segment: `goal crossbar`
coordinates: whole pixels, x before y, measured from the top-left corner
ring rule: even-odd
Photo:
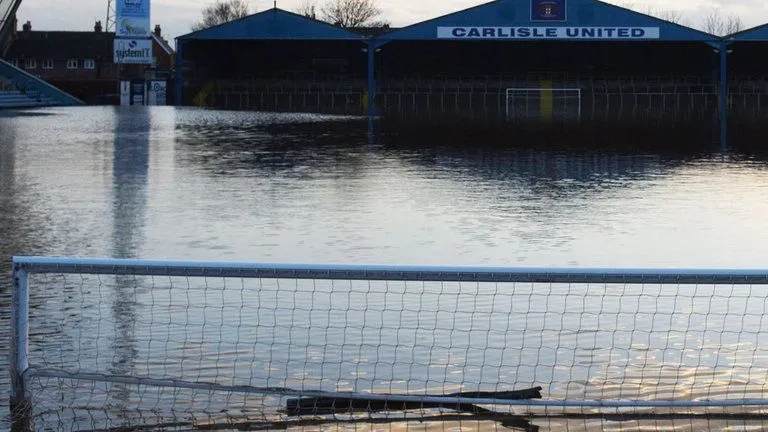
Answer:
[[[604,268],[534,268],[413,266],[315,264],[243,263],[228,263],[155,260],[66,258],[30,257],[15,257],[13,261],[15,272],[23,270],[28,273],[159,276],[216,277],[299,279],[402,281],[446,282],[519,282],[542,283],[616,283],[639,284],[713,284],[747,285],[768,283],[768,269],[680,269]]]

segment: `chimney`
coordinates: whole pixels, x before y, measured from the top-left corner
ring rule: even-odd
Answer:
[[[31,21],[27,21],[23,26],[23,31],[24,33],[28,33],[32,31],[32,26]]]
[[[162,32],[161,27],[159,24],[155,26],[154,30],[154,34],[159,38],[163,37],[162,36]]]
[[[12,26],[12,35],[14,38],[17,37],[18,33],[18,20],[14,15]]]
[[[102,23],[99,19],[99,21],[96,21],[94,28],[95,33],[102,33],[103,30]]]

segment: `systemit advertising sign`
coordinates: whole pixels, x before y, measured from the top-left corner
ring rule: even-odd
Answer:
[[[151,32],[150,23],[150,0],[117,0],[116,9],[116,31],[118,37],[149,37]]]
[[[152,43],[151,39],[116,39],[114,42],[114,55],[115,63],[124,64],[152,64]]]

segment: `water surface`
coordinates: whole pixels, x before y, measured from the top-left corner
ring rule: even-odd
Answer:
[[[709,143],[685,146],[686,151],[673,151],[678,143],[657,142],[656,150],[622,151],[590,148],[537,150],[537,144],[499,145],[497,132],[492,146],[481,136],[451,140],[388,135],[369,137],[366,120],[323,116],[222,112],[187,109],[114,108],[47,109],[0,116],[0,256],[8,269],[11,255],[95,256],[205,260],[382,264],[629,267],[766,267],[768,244],[761,240],[768,231],[768,164],[762,157],[733,150],[724,154]],[[8,340],[10,277],[0,282],[0,338]],[[64,292],[33,293],[33,300],[49,305],[50,311],[66,316]],[[136,297],[112,298],[111,309],[118,324],[132,323],[142,314],[121,313]],[[1,405],[5,405],[8,377],[0,377]],[[6,370],[6,351],[0,352],[0,370]],[[102,292],[120,296],[111,286]],[[83,331],[74,326],[69,338]]]

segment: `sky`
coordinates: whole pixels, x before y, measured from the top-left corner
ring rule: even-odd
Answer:
[[[96,20],[105,20],[108,0],[75,0],[71,1],[51,0],[24,0],[17,14],[20,23],[31,21],[34,30],[91,30]],[[674,2],[667,0],[608,0],[608,2],[631,7],[639,11],[658,10],[675,10],[681,12],[686,24],[695,26],[701,23],[705,14],[714,9],[720,9],[724,15],[735,14],[741,18],[746,28],[768,23],[768,0],[678,0]],[[404,26],[487,2],[489,0],[378,0],[378,4],[383,12],[382,18],[386,19],[394,26]],[[152,0],[151,7],[152,23],[161,25],[165,38],[172,42],[173,38],[190,32],[190,25],[199,18],[201,9],[214,0]],[[264,10],[272,7],[274,0],[249,0],[252,10]],[[278,7],[292,11],[302,0],[277,0]]]

